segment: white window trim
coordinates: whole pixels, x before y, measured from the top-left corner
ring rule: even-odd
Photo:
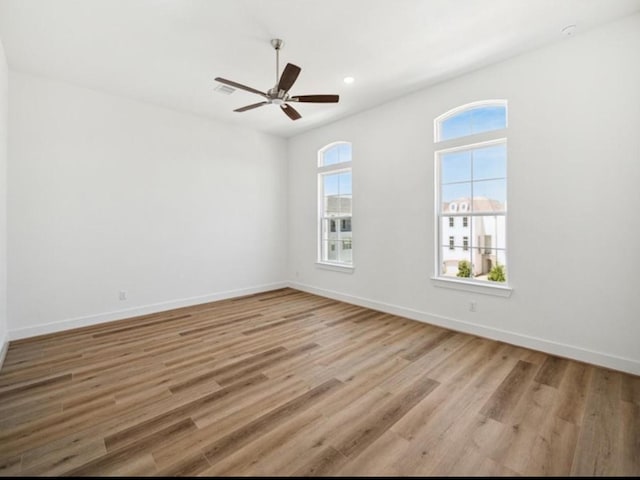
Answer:
[[[317,261],[316,264],[317,267],[323,269],[340,272],[345,273],[354,273],[355,267],[351,265],[342,264],[329,262]]]
[[[433,285],[437,287],[469,292],[510,298],[513,290],[512,286],[494,282],[492,283],[470,279],[457,279],[446,277],[431,277]]]
[[[436,223],[434,243],[436,250],[434,258],[435,262],[433,271],[437,273],[431,279],[434,286],[469,292],[506,297],[510,297],[513,289],[510,283],[510,275],[505,283],[439,276],[441,262],[440,255],[442,240],[440,236],[441,222],[440,201],[440,184],[439,157],[446,153],[464,150],[470,150],[500,144],[507,144],[507,128],[493,130],[446,140],[438,140],[440,135],[439,129],[442,121],[465,110],[483,106],[502,105],[507,109],[506,124],[508,128],[508,108],[507,101],[503,99],[494,99],[469,103],[452,109],[437,117],[434,121],[434,178],[438,186],[434,190],[434,216]],[[509,266],[508,234],[505,239],[505,245],[504,252]],[[466,216],[473,217],[469,213],[456,211],[453,216]],[[508,210],[504,215],[508,219]],[[450,211],[446,216],[452,216]]]
[[[349,141],[336,141],[325,146],[318,151],[317,165],[317,169],[316,173],[317,177],[317,227],[318,229],[316,234],[317,244],[316,266],[319,268],[346,273],[351,273],[355,270],[352,247],[352,264],[348,264],[328,261],[322,259],[322,221],[324,217],[322,206],[323,185],[321,180],[324,174],[334,174],[347,172],[352,172],[352,161],[336,163],[330,165],[322,166],[322,160],[324,152],[340,144],[348,144],[353,145]],[[337,215],[336,219],[344,218]],[[352,240],[353,238],[353,227],[352,229]],[[353,217],[353,211],[351,217]]]

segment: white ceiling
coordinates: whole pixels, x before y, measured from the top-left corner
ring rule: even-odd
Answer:
[[[570,24],[577,24],[576,34],[598,25],[640,10],[640,0],[0,0],[0,34],[11,69],[37,74],[205,116],[288,137],[376,105],[443,80],[552,42],[565,40],[560,30]],[[261,97],[239,90],[228,96],[214,91],[217,75],[265,91],[275,84],[275,53],[268,41],[277,37],[286,40],[281,55],[281,67],[289,61],[303,67],[291,95],[337,93],[342,97],[339,104],[300,104],[295,106],[304,117],[294,123],[273,105],[238,114],[232,109],[260,101]],[[357,80],[351,85],[344,85],[343,78],[349,74]]]

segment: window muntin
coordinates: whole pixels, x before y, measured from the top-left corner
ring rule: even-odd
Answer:
[[[438,241],[436,276],[442,278],[471,280],[491,284],[490,272],[498,264],[506,270],[507,154],[505,134],[506,120],[506,101],[492,101],[472,104],[454,110],[436,119],[436,141],[447,141],[447,148],[436,151],[436,192]],[[464,136],[495,130],[495,134],[488,133],[483,138],[488,141],[472,143]],[[461,215],[462,221],[452,220]],[[484,117],[486,124],[480,122]]]
[[[352,182],[351,159],[351,144],[344,142],[339,142],[328,146],[320,150],[318,163],[319,167],[318,176],[319,200],[319,235],[318,262],[348,266],[352,266],[353,262],[352,253]]]

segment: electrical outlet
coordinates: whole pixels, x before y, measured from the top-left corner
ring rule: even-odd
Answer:
[[[474,312],[476,312],[476,306],[477,306],[475,301],[471,301],[470,303],[469,301],[469,311]]]
[[[127,292],[123,290],[119,291],[119,300],[121,300],[122,301],[127,299]]]

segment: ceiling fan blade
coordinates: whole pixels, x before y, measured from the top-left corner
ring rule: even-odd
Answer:
[[[298,111],[293,108],[292,106],[285,104],[286,105],[281,105],[280,107],[288,117],[292,120],[296,120],[301,118],[301,116]]]
[[[266,98],[268,98],[267,94],[256,89],[243,85],[239,83],[222,78],[216,76],[215,81],[240,89],[253,93],[260,95]]]
[[[288,63],[282,73],[280,80],[278,84],[278,90],[282,90],[286,92],[290,89],[295,82],[301,70],[301,68],[293,64]]]
[[[234,110],[234,112],[242,112],[256,108],[260,107],[269,103],[270,102],[264,101],[254,104],[253,104],[239,108]]]
[[[290,101],[304,102],[309,103],[335,103],[339,102],[339,95],[301,95],[299,96],[294,96],[290,98]]]

